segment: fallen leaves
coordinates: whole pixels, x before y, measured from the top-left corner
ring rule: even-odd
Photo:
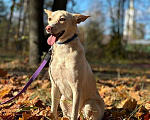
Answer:
[[[145,120],[149,120],[150,118],[150,92],[149,94],[150,86],[150,80],[147,76],[143,75],[145,76],[131,77],[122,77],[114,79],[106,80],[96,80],[98,81],[97,86],[100,94],[103,99],[104,99],[105,103],[105,112],[103,120],[130,120],[128,119],[134,120],[138,119]],[[50,112],[51,107],[50,92],[51,91],[49,77],[48,75],[46,78],[42,79],[39,78],[35,81],[31,85],[27,90],[27,91],[13,101],[7,104],[3,105],[0,106],[0,120],[14,120],[12,119],[21,120],[49,120],[53,116]],[[9,74],[5,71],[1,69],[0,72],[0,102],[5,102],[3,101],[7,100],[17,94],[28,80],[30,76],[28,75],[23,75]],[[64,117],[62,117],[62,112],[60,108],[58,110],[58,117],[57,115],[58,120],[69,120],[68,118]],[[80,116],[80,120],[84,120],[84,118]],[[13,63],[14,65],[17,61]]]
[[[150,82],[148,78],[146,76],[142,77],[138,76],[140,77],[130,78],[124,77],[119,79],[107,80],[98,80],[98,84],[99,83],[102,85],[98,85],[99,92],[102,98],[104,99],[105,103],[106,111],[104,116],[104,120],[121,120],[126,119],[124,120],[135,119],[140,119],[145,120],[149,119],[144,115],[149,116],[146,114],[150,114],[150,105],[148,101],[150,100],[150,93],[148,92],[150,89]],[[111,87],[110,85],[111,83]],[[150,117],[149,118],[150,120]]]

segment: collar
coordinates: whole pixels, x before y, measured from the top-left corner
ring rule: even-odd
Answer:
[[[57,42],[55,43],[60,45],[68,43],[74,40],[77,36],[77,34],[74,34],[72,37],[67,40],[63,42]]]

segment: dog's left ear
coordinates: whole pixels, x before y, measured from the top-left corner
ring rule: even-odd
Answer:
[[[49,17],[52,13],[52,11],[44,9],[45,13],[47,13],[47,14]]]
[[[77,24],[81,23],[79,22],[83,22],[89,17],[91,16],[87,16],[80,14],[73,14],[73,15],[76,19]]]

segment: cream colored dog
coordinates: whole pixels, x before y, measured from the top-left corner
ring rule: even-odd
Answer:
[[[72,14],[65,11],[58,11],[52,12],[48,10],[45,10],[48,16],[48,25],[46,28],[47,33],[51,33],[51,35],[48,39],[48,41],[47,41],[49,45],[53,45],[53,52],[52,59],[51,59],[49,72],[52,85],[51,94],[52,97],[51,116],[52,119],[57,119],[57,108],[60,100],[60,105],[63,112],[63,116],[65,116],[72,120],[77,120],[79,114],[78,113],[82,114],[85,118],[85,119],[94,120],[101,120],[103,116],[104,112],[104,102],[102,98],[100,96],[96,87],[96,82],[94,78],[94,76],[90,67],[85,57],[85,54],[84,49],[81,43],[80,42],[79,38],[75,35],[78,34],[77,24],[86,20],[89,16],[85,16],[80,14]]]

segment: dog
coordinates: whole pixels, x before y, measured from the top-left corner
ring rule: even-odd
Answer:
[[[96,87],[96,81],[93,74],[89,64],[88,63],[85,57],[85,55],[84,48],[79,39],[78,34],[78,30],[77,26],[80,22],[84,22],[89,16],[87,16],[79,14],[74,14],[61,10],[60,10],[53,12],[49,10],[44,9],[48,16],[48,24],[46,28],[46,32],[51,34],[47,41],[49,45],[53,45],[53,51],[52,58],[50,62],[49,74],[52,86],[51,91],[51,97],[52,102],[51,109],[51,119],[56,120],[57,118],[57,110],[59,103],[63,113],[63,116],[67,117],[72,120],[77,120],[79,115],[83,115],[85,119],[92,120],[100,120],[103,118],[104,112],[104,102],[102,98],[100,96]]]

